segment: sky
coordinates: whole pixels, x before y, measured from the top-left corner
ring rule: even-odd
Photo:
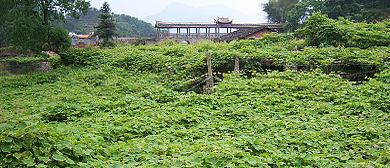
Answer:
[[[240,11],[247,15],[251,16],[260,17],[266,14],[262,10],[261,4],[267,3],[269,0],[90,0],[91,6],[100,9],[104,1],[105,1],[110,5],[111,11],[117,14],[126,14],[141,19],[147,16],[158,14],[164,10],[168,5],[174,2],[182,3],[196,8],[203,6],[212,5],[225,5],[229,7]]]

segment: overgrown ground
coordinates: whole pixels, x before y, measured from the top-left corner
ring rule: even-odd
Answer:
[[[390,72],[385,62],[389,61],[389,47],[374,47],[366,49],[335,47],[303,47],[303,41],[290,40],[286,37],[271,37],[253,41],[244,41],[227,44],[221,43],[204,43],[197,45],[186,45],[170,42],[158,45],[133,47],[125,46],[105,50],[85,49],[74,49],[61,54],[66,67],[61,64],[61,60],[55,58],[51,60],[56,69],[50,72],[6,77],[0,77],[1,134],[0,139],[0,166],[7,167],[123,167],[305,167],[388,167],[390,163],[390,112]],[[205,52],[211,52],[214,72],[225,72],[218,75],[221,79],[212,94],[200,94],[187,90],[205,78],[206,63]],[[342,74],[352,69],[351,64],[367,71],[373,68],[381,72],[359,85],[327,72]],[[232,73],[236,53],[241,57],[242,73]],[[301,51],[290,51],[297,45]],[[273,71],[266,68],[283,70]]]

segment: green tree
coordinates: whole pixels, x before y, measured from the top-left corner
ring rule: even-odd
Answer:
[[[9,33],[8,34],[7,30],[9,26],[8,18],[12,8],[14,7],[15,1],[5,0],[0,0],[0,37],[0,47],[4,45],[6,45],[6,41]]]
[[[344,18],[358,22],[366,21],[367,22],[374,22],[388,19],[390,16],[390,2],[389,0],[326,0],[324,4],[324,8],[323,13],[328,14],[329,18],[336,19],[339,17],[344,17]]]
[[[13,0],[1,0],[3,4],[7,4],[7,6],[1,8],[2,16],[0,21],[9,25],[10,26],[1,26],[7,28],[6,32],[10,35],[6,37],[10,43],[16,45],[21,45],[25,50],[29,49],[35,51],[40,51],[43,45],[58,44],[48,41],[54,38],[50,37],[51,33],[48,33],[55,27],[51,26],[51,21],[58,19],[63,19],[66,14],[74,17],[78,17],[83,14],[86,14],[90,5],[88,1],[84,0]]]
[[[302,1],[302,2],[297,3],[293,9],[287,13],[287,21],[284,25],[284,30],[287,31],[291,32],[297,29],[302,28],[304,24],[303,24],[307,17],[309,17],[308,12],[307,12],[309,4],[306,2]]]
[[[343,46],[348,42],[348,38],[347,34],[336,22],[336,21],[329,18],[327,16],[320,13],[316,13],[306,20],[306,25],[303,29],[297,30],[298,34],[307,36],[306,41],[307,44],[310,45],[317,46],[321,44],[326,44],[336,46]]]
[[[302,0],[298,1],[290,0],[269,0],[268,3],[263,5],[265,13],[267,12],[269,21],[275,23],[285,23],[284,27],[285,31],[293,31],[297,29],[301,28],[305,26],[304,21],[308,18],[313,14],[319,12],[328,15],[329,18],[333,19],[337,19],[341,17],[358,22],[366,21],[367,22],[375,22],[385,20],[390,17],[390,0]]]
[[[75,18],[71,16],[67,15],[65,17],[65,22],[57,21],[59,22],[52,23],[58,26],[60,26],[66,29],[70,32],[73,32],[77,34],[87,34],[96,31],[95,28],[95,27],[98,23],[99,22],[98,17],[100,13],[98,9],[92,7],[88,9],[88,14],[83,16],[80,16],[80,18]]]
[[[26,15],[19,18],[13,22],[12,27],[11,34],[10,32],[9,39],[10,43],[14,45],[21,46],[24,52],[25,51],[30,50],[36,53],[40,52],[42,48],[43,45],[47,42],[48,38],[48,25],[43,25],[39,17],[32,15],[28,16],[27,12]]]
[[[298,0],[269,0],[269,2],[265,4],[263,4],[263,10],[268,13],[267,17],[270,23],[282,23],[286,22],[287,18],[287,12],[294,8],[295,4],[296,4],[300,1]]]
[[[113,18],[113,14],[111,14],[111,11],[108,3],[104,1],[103,5],[100,10],[101,13],[99,15],[100,21],[98,25],[97,27],[96,25],[97,30],[97,34],[103,41],[101,46],[104,47],[111,47],[115,45],[112,40],[112,37],[116,34],[115,31],[115,26],[116,28]]]
[[[63,19],[65,14],[71,15],[73,17],[78,17],[82,14],[86,14],[90,5],[91,4],[87,1],[83,0],[41,0],[36,2],[38,3],[32,4],[40,10],[40,14],[43,16],[43,20],[45,25],[49,25],[49,21],[51,20],[58,19]]]
[[[322,12],[325,1],[321,0],[303,0],[305,1],[301,1],[296,4],[295,4],[294,8],[287,12],[287,18],[286,22],[284,26],[285,31],[289,31],[291,32],[298,29],[302,28],[306,25],[304,23],[307,18],[309,18],[313,13]]]
[[[327,14],[328,14],[329,18],[336,19],[339,17],[344,17],[350,19],[358,20],[362,20],[363,19],[361,14],[362,8],[363,6],[358,3],[354,0],[327,0],[324,5],[325,7],[323,12]]]

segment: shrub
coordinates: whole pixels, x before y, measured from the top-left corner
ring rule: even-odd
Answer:
[[[306,35],[307,37],[306,41],[308,45],[317,46],[321,44],[327,44],[335,46],[344,45],[347,43],[347,33],[342,30],[336,23],[337,22],[320,13],[317,13],[312,16],[306,21],[306,25],[304,28],[297,31],[299,35]]]
[[[116,43],[114,41],[110,40],[103,40],[100,46],[100,48],[108,48],[106,47],[111,48],[112,48],[116,46]]]
[[[386,21],[375,24],[359,23],[354,23],[341,17],[336,21],[329,18],[325,15],[319,14],[321,13],[317,13],[312,16],[306,21],[306,25],[303,29],[297,30],[298,34],[307,36],[306,43],[313,46],[326,45],[340,46],[351,47],[356,47],[365,49],[374,46],[386,46],[390,45],[390,29]]]
[[[50,67],[53,69],[55,69],[65,66],[64,62],[61,58],[60,56],[53,56],[55,57],[51,57],[48,59],[50,63]]]
[[[137,39],[136,41],[132,42],[132,45],[137,46],[142,45],[146,45],[146,41],[143,39]]]
[[[53,51],[57,53],[61,51],[69,49],[71,45],[72,41],[68,34],[67,30],[63,28],[56,26],[58,27],[51,28],[49,32],[49,36],[48,45],[45,47],[49,50]]]
[[[87,65],[91,66],[92,65],[96,65],[96,63],[95,61],[99,60],[102,55],[101,54],[99,51],[99,50],[89,47],[85,48],[73,48],[66,51],[60,52],[59,54],[63,62],[66,66],[71,65]]]

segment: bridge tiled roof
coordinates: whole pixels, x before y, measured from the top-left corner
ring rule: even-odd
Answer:
[[[262,26],[264,27],[254,28],[246,28],[240,29],[231,33],[222,36],[217,39],[217,40],[221,41],[225,41],[229,42],[235,40],[244,39],[251,35],[256,33],[265,29],[272,32],[272,29],[271,29],[266,26]]]

